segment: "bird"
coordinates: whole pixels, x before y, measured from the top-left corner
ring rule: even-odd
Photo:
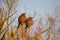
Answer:
[[[18,18],[18,28],[19,26],[19,25],[23,25],[25,22],[26,18],[25,14],[27,13],[22,13]]]
[[[33,24],[33,17],[28,17],[25,22],[26,26],[26,28],[25,29],[32,26]]]

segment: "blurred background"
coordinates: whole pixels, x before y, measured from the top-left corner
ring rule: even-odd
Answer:
[[[10,40],[12,39],[15,40],[19,40],[17,39],[21,40],[19,39],[23,40],[33,40],[33,39],[37,40],[35,39],[40,40],[60,40],[60,0],[0,0],[0,39],[3,40],[9,40],[9,38],[10,36]],[[26,13],[26,14],[27,19],[29,17],[33,17],[33,22],[34,22],[32,26],[33,27],[31,27],[29,32],[27,32],[28,34],[25,34],[25,36],[23,36],[22,35],[22,39],[21,38],[15,39],[14,38],[15,35],[12,36],[12,37],[11,36],[11,33],[15,32],[16,28],[17,30],[18,22],[18,18],[22,13]],[[24,37],[26,38],[24,39],[23,37]],[[27,35],[29,35],[27,36],[26,37],[26,35]],[[51,30],[50,28],[51,26]],[[29,37],[28,39],[28,37],[29,36]]]

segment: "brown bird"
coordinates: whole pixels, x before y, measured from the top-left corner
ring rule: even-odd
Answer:
[[[23,13],[19,16],[18,21],[18,28],[19,26],[19,25],[23,25],[26,19],[26,18],[25,14],[27,13]]]
[[[30,18],[26,19],[25,24],[26,24],[26,28],[25,29],[28,27],[32,26],[33,25],[33,21],[32,17],[28,17]]]

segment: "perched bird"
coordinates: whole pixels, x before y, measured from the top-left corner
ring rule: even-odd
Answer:
[[[26,19],[26,18],[25,14],[27,13],[23,13],[19,16],[18,21],[18,28],[19,26],[19,25],[23,25]]]
[[[25,22],[26,26],[25,30],[28,26],[29,27],[33,25],[33,21],[32,17],[28,17]]]

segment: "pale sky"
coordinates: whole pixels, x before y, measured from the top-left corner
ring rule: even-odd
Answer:
[[[24,0],[22,4],[20,6],[19,4],[18,10],[19,8],[19,12],[24,12],[24,7],[25,5],[26,11],[27,13],[32,14],[34,10],[35,11],[38,13],[49,12],[53,12],[55,7],[58,6],[60,6],[60,0]]]

